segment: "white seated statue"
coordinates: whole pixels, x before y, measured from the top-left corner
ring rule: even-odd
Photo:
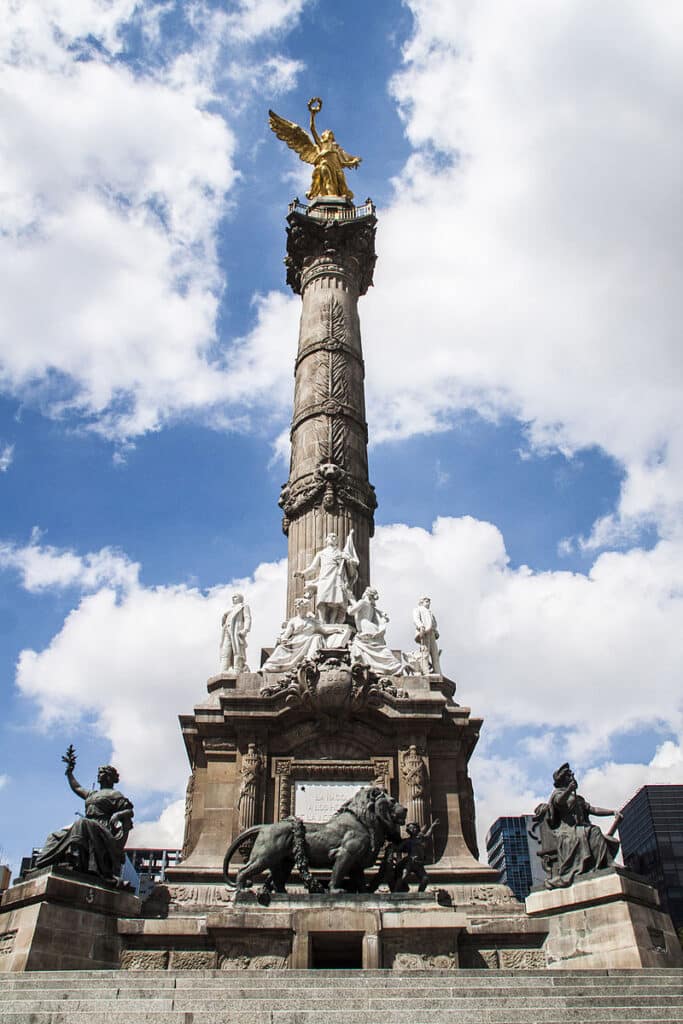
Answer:
[[[312,659],[319,649],[325,646],[326,638],[337,633],[340,627],[325,626],[313,612],[309,598],[302,597],[295,600],[295,615],[289,619],[278,639],[277,645],[262,667],[263,672],[280,673],[292,671],[306,659]]]
[[[350,644],[351,663],[365,664],[378,674],[385,675],[400,674],[403,666],[386,644],[385,631],[390,618],[375,605],[379,595],[374,588],[367,587],[360,599],[349,605],[348,612],[353,618],[357,632]]]

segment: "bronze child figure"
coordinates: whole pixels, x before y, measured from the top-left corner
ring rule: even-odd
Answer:
[[[436,818],[430,825],[421,829],[418,823],[412,822],[406,825],[407,837],[398,846],[398,860],[396,876],[396,880],[392,888],[392,892],[409,891],[408,881],[412,875],[418,882],[418,892],[424,892],[429,882],[428,875],[425,868],[427,854],[426,841],[432,834],[435,827],[439,822]]]

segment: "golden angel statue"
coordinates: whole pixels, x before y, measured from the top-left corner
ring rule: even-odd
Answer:
[[[276,135],[298,154],[301,160],[314,165],[311,188],[306,194],[308,200],[320,196],[337,196],[352,200],[354,194],[348,189],[343,168],[357,168],[362,158],[352,156],[345,152],[335,140],[333,132],[327,128],[319,136],[315,126],[315,116],[322,108],[322,100],[316,96],[309,101],[311,138],[302,127],[281,117],[270,110],[269,115],[270,127]]]

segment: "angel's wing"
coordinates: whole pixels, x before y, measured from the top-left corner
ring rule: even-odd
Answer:
[[[298,154],[303,162],[314,164],[318,151],[315,144],[307,132],[300,126],[284,118],[269,110],[269,121],[270,127],[279,139],[283,141]]]

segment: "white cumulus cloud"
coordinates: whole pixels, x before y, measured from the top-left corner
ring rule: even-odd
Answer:
[[[581,785],[593,805],[621,809],[638,789],[645,785],[660,785],[683,784],[683,745],[669,740],[659,746],[650,762],[646,764],[636,763],[616,763],[612,761],[590,769],[581,781]]]
[[[367,297],[363,316],[373,436],[400,436],[449,424],[456,409],[472,408],[489,417],[511,414],[527,423],[533,445],[569,451],[597,444],[627,469],[618,514],[600,524],[599,545],[632,539],[634,528],[654,519],[665,534],[678,531],[683,497],[683,430],[679,413],[682,381],[678,327],[681,315],[680,167],[683,163],[683,138],[678,128],[683,90],[683,13],[677,5],[566,0],[550,6],[542,0],[503,5],[491,0],[408,0],[416,25],[392,87],[415,151],[396,183],[396,199],[380,218],[376,287]]]
[[[9,6],[0,29],[0,62],[3,66],[3,139],[0,150],[0,251],[6,271],[0,284],[0,387],[56,416],[70,413],[109,437],[124,440],[190,412],[200,416],[210,409],[243,399],[217,349],[216,316],[225,283],[216,252],[217,232],[227,209],[227,196],[237,180],[235,133],[215,108],[228,50],[240,58],[228,74],[233,89],[254,90],[250,42],[296,22],[304,0],[238,5],[230,15],[203,4],[179,5],[178,17],[187,19],[188,43],[180,53],[165,41],[160,26],[169,4],[53,0],[47,5],[30,1]],[[292,87],[302,65],[273,51],[259,66],[258,86],[275,92]],[[126,33],[139,27],[155,47],[133,63],[123,61]]]
[[[185,799],[179,799],[167,805],[156,820],[150,820],[136,821],[127,843],[128,847],[176,849],[182,847],[184,828],[185,806]]]

